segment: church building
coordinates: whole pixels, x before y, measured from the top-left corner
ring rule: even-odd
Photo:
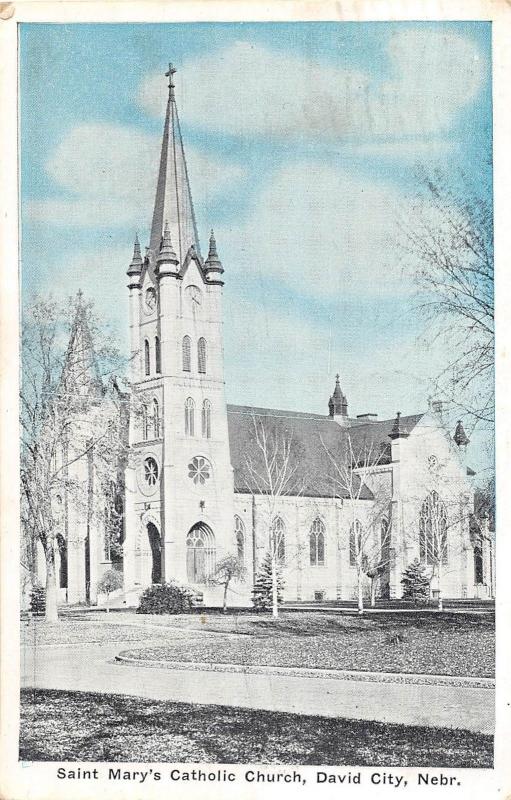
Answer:
[[[467,462],[468,439],[460,420],[452,434],[444,426],[440,402],[423,413],[380,419],[375,413],[351,414],[338,374],[330,397],[325,393],[324,414],[226,404],[223,355],[223,288],[230,271],[222,266],[213,232],[204,258],[200,247],[173,82],[174,69],[169,66],[169,90],[149,243],[143,256],[137,237],[128,271],[131,380],[129,451],[124,477],[123,603],[134,605],[143,590],[154,583],[173,580],[193,588],[206,605],[221,605],[223,589],[210,581],[219,559],[232,554],[245,566],[246,580],[229,585],[229,605],[249,606],[255,575],[268,552],[277,560],[284,579],[284,600],[317,602],[355,599],[359,590],[358,574],[363,573],[363,591],[386,599],[402,596],[401,574],[417,558],[432,576],[431,592],[454,598],[493,597],[493,556],[487,521],[474,516],[474,474]],[[85,572],[68,562],[68,602],[87,599],[84,593]],[[107,552],[96,543],[94,566],[87,568],[97,576],[112,565]],[[84,559],[83,551],[71,547],[67,558]]]

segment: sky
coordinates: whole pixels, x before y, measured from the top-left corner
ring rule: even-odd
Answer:
[[[491,24],[482,22],[422,23],[329,23],[79,24],[20,24],[21,280],[24,303],[36,292],[67,296],[81,289],[128,347],[127,270],[136,231],[147,245],[153,205],[167,89],[166,71],[171,60],[177,68],[176,93],[202,250],[207,250],[208,231],[213,227],[224,268],[224,335],[227,402],[325,413],[337,371],[352,415],[375,411],[381,418],[427,410],[432,380],[449,358],[440,344],[428,345],[428,327],[418,312],[412,265],[403,250],[397,219],[412,214],[418,187],[417,168],[440,169],[450,178],[462,170],[477,184],[491,164]]]

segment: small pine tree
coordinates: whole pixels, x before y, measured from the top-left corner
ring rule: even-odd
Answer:
[[[34,586],[30,594],[30,611],[34,614],[44,614],[46,606],[46,591],[44,587],[40,586]]]
[[[269,611],[272,607],[272,563],[271,554],[268,552],[261,564],[255,578],[254,587],[252,591],[252,602],[256,611]],[[277,565],[277,597],[278,603],[282,603],[284,585],[284,581],[281,574],[281,570]]]
[[[403,587],[403,599],[414,601],[416,604],[422,601],[428,600],[430,595],[430,582],[425,573],[425,566],[420,563],[419,559],[415,559],[406,569],[401,580]]]

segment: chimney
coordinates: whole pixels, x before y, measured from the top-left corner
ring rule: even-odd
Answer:
[[[363,413],[365,414],[361,414],[357,415],[357,420],[359,420],[362,422],[376,422],[378,417],[378,414],[374,413]]]

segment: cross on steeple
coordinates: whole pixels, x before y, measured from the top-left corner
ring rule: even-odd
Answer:
[[[168,86],[170,91],[170,97],[172,100],[175,99],[174,92],[175,85],[173,81],[173,76],[177,70],[173,65],[173,64],[169,62],[169,69],[164,75],[169,78],[169,82]]]

